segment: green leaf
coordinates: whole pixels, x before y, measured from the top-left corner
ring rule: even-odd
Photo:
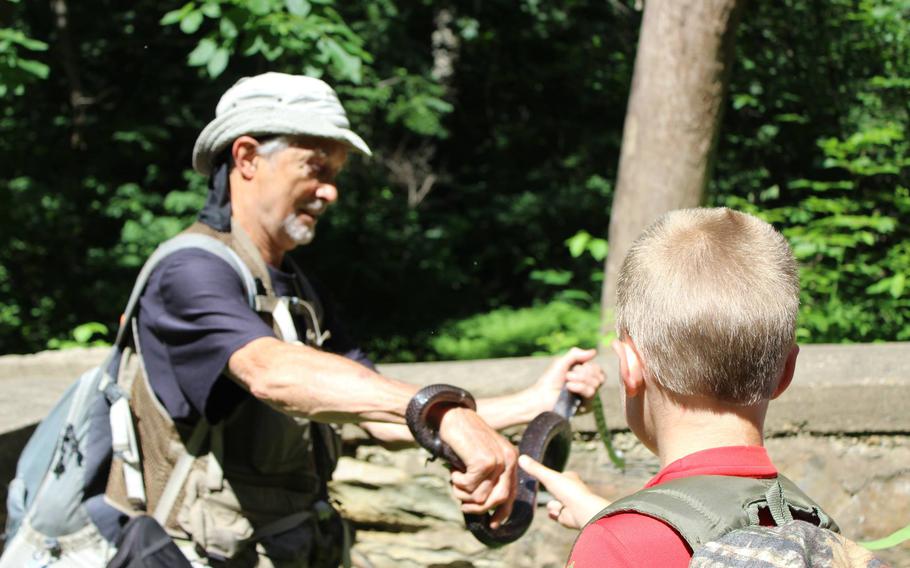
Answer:
[[[306,0],[287,0],[285,1],[288,11],[292,14],[299,17],[306,17],[311,12],[311,4]]]
[[[203,14],[199,11],[192,11],[180,20],[180,30],[187,34],[193,34],[198,30],[203,20]]]
[[[164,15],[160,21],[160,25],[172,25],[181,21],[187,14],[193,10],[193,3],[187,3],[179,9],[168,12]]]
[[[559,286],[563,286],[567,284],[571,281],[572,275],[571,271],[559,270],[535,270],[530,273],[530,278],[548,285]]]
[[[207,71],[212,78],[218,77],[225,69],[229,60],[229,51],[224,48],[218,48],[212,55],[207,64]]]
[[[207,64],[212,58],[218,47],[216,43],[211,38],[205,38],[200,40],[195,49],[188,55],[188,64],[192,66],[202,66]]]
[[[608,242],[604,239],[593,239],[589,245],[588,249],[592,257],[598,261],[602,261],[606,258],[609,249]]]
[[[200,11],[206,16],[213,19],[221,17],[221,9],[219,4],[215,2],[207,2],[201,6]]]
[[[587,231],[580,231],[566,241],[571,255],[574,259],[580,257],[585,251],[589,242],[592,237]]]
[[[270,13],[271,7],[269,0],[250,0],[247,2],[247,6],[252,13],[258,16],[262,16]]]
[[[897,273],[891,280],[891,285],[889,291],[892,297],[896,299],[901,296],[905,288],[906,279],[904,273]]]
[[[891,286],[892,277],[884,278],[873,284],[867,287],[865,291],[870,294],[880,294],[890,290]]]
[[[108,330],[107,326],[99,322],[90,322],[80,325],[73,329],[72,335],[76,342],[80,344],[86,344],[96,334],[106,334]]]
[[[47,43],[27,37],[23,33],[16,31],[13,36],[10,37],[11,40],[25,48],[32,51],[47,51],[48,47]]]
[[[339,76],[355,83],[360,83],[361,79],[361,60],[347,52],[338,42],[331,38],[323,38],[319,43],[322,50],[329,55],[331,61]]]
[[[219,22],[219,29],[222,36],[226,39],[232,40],[237,37],[238,33],[237,27],[231,19],[226,17],[222,17]]]
[[[46,64],[33,60],[18,59],[17,66],[27,72],[42,79],[48,78],[49,73],[49,68]]]

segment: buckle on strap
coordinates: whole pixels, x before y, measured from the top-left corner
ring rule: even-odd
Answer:
[[[278,297],[256,296],[256,309],[260,312],[270,313],[281,333],[284,341],[290,342],[301,341],[293,321],[292,315],[303,317],[306,323],[305,339],[309,343],[321,348],[331,336],[331,331],[322,329],[316,311],[312,304],[297,297],[285,296]]]

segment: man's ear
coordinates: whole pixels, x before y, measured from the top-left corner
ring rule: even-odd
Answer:
[[[644,388],[643,369],[641,360],[637,350],[631,339],[613,340],[612,347],[619,360],[620,366],[620,377],[626,396],[631,398],[636,396],[642,392]]]
[[[771,397],[772,400],[778,397],[788,388],[792,381],[795,371],[796,362],[799,351],[799,346],[794,344],[789,353],[785,362],[777,387]]]
[[[257,150],[259,143],[253,138],[249,136],[241,136],[233,141],[231,148],[232,157],[236,169],[244,179],[251,179],[255,173],[257,167],[256,160],[258,157]]]

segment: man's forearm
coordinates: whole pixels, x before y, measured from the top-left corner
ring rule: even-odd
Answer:
[[[477,414],[489,425],[494,429],[499,430],[518,425],[525,424],[534,418],[540,411],[533,389],[529,388],[509,395],[477,400]],[[414,439],[406,425],[398,424],[370,422],[360,424],[371,436],[386,445],[393,445],[414,443]]]
[[[403,424],[406,406],[419,387],[390,379],[346,358],[300,345],[288,344],[273,338],[259,338],[232,354],[228,364],[228,374],[256,397],[282,412],[326,422],[352,422],[373,421]]]

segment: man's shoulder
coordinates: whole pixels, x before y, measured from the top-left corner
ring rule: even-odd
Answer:
[[[152,289],[162,287],[179,289],[183,291],[193,291],[205,287],[225,288],[233,289],[242,284],[242,278],[226,261],[215,254],[200,248],[186,248],[177,250],[160,260],[150,276],[148,288]]]

